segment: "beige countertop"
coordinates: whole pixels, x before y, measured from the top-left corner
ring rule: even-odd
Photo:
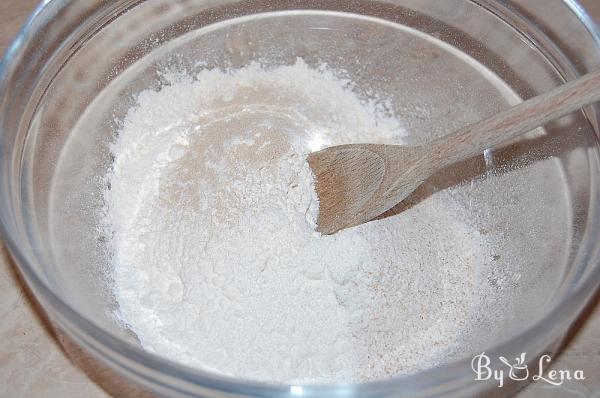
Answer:
[[[129,397],[147,395],[137,391],[126,382],[83,353],[64,336],[53,331],[16,272],[15,266],[0,242],[0,397],[65,397]],[[582,381],[570,380],[558,388],[542,382],[532,383],[518,394],[519,398],[556,397],[600,397],[600,293],[589,308],[573,331],[572,338],[559,357],[552,361],[555,369],[583,370],[586,379]],[[36,0],[0,0],[0,53],[2,53],[36,3]],[[600,20],[600,0],[581,0],[582,4],[586,7]]]

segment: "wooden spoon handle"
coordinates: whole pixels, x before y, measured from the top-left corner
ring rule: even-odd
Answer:
[[[523,102],[507,110],[433,141],[428,152],[429,159],[434,160],[431,164],[442,167],[463,159],[478,155],[484,150],[525,133],[548,122],[570,113],[592,103],[600,100],[600,69],[560,86],[544,94]]]

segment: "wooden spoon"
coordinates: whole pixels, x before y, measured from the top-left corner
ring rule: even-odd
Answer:
[[[342,229],[369,221],[396,205],[411,193],[426,179],[437,171],[455,162],[478,155],[486,149],[523,134],[546,123],[600,100],[600,71],[595,71],[556,88],[545,94],[530,99],[491,117],[420,146],[411,146],[364,144],[341,145],[327,148],[309,155],[308,162],[316,178],[316,189],[320,204],[317,226],[317,230],[324,234],[332,234]]]

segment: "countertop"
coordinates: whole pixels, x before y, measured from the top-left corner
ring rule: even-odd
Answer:
[[[15,267],[4,246],[0,244],[0,396],[13,398],[24,397],[84,397],[88,398],[149,396],[133,387],[83,352],[65,336],[53,330],[16,271]],[[552,364],[554,369],[582,370],[586,379],[582,381],[576,380],[567,381],[561,386],[556,387],[544,382],[532,383],[518,394],[518,398],[557,397],[600,397],[600,293],[573,329],[571,340],[565,347],[559,357],[553,359]],[[36,4],[37,0],[0,0],[0,54],[5,49]],[[582,4],[600,21],[600,0],[582,0]]]

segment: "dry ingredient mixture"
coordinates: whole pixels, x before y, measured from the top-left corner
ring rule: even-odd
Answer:
[[[327,237],[314,231],[318,205],[306,154],[326,146],[357,142],[402,143],[403,127],[381,101],[361,99],[350,82],[324,66],[312,69],[299,59],[294,65],[266,69],[257,64],[234,70],[205,70],[192,77],[177,75],[157,91],[143,91],[123,122],[112,148],[115,163],[108,177],[104,222],[109,233],[113,267],[114,293],[119,304],[117,317],[136,334],[145,349],[192,366],[250,379],[278,382],[304,381],[321,382],[374,380],[442,363],[452,348],[458,344],[475,306],[475,266],[489,256],[484,238],[468,224],[469,216],[448,191],[436,193],[397,216],[355,227]]]

